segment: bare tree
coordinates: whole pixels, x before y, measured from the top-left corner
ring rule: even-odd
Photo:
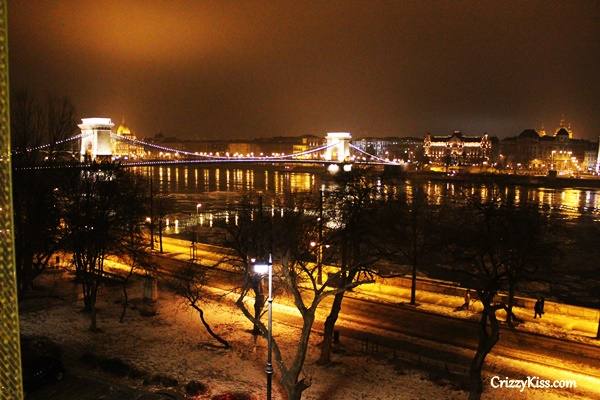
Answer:
[[[175,204],[175,200],[173,196],[167,195],[162,193],[158,193],[153,200],[154,208],[156,212],[157,224],[159,239],[159,249],[160,253],[163,253],[163,233],[166,226],[166,218],[168,214],[174,210]]]
[[[436,214],[436,209],[428,204],[426,196],[420,184],[416,181],[411,187],[411,194],[407,193],[406,187],[400,186],[400,190],[396,192],[391,192],[383,199],[378,211],[378,243],[382,248],[386,258],[398,265],[409,265],[411,272],[411,282],[410,305],[416,305],[417,272],[427,256],[431,248],[435,246],[437,233]]]
[[[508,293],[507,304],[507,314],[506,321],[509,326],[513,327],[515,321],[520,322],[513,312],[514,300],[519,283],[526,281],[539,280],[538,271],[549,271],[558,255],[557,244],[550,238],[548,217],[541,212],[538,206],[526,204],[516,205],[510,203],[501,208],[503,221],[506,225],[505,230],[512,233],[504,235],[502,242],[497,245],[501,247],[501,252],[507,275],[506,284]]]
[[[277,264],[273,267],[278,278],[276,284],[285,286],[286,290],[292,297],[295,305],[302,317],[302,325],[297,345],[291,356],[284,355],[275,337],[273,340],[273,348],[275,360],[281,375],[279,380],[287,395],[288,400],[300,400],[304,391],[312,384],[310,378],[302,377],[316,312],[321,302],[328,297],[357,286],[364,282],[360,281],[348,282],[346,286],[341,287],[337,285],[333,288],[333,277],[323,285],[317,284],[317,266],[310,261],[314,256],[314,248],[310,246],[310,238],[315,235],[316,220],[306,215],[301,211],[296,212],[289,208],[282,217],[274,217],[273,252]],[[261,320],[247,307],[246,299],[252,288],[244,287],[236,303],[248,320],[258,327],[261,336],[267,337],[267,328]]]
[[[23,89],[13,92],[11,99],[11,125],[12,147],[16,152],[15,157],[17,164],[23,161],[27,163],[42,161],[46,156],[48,160],[53,160],[56,149],[56,142],[71,136],[76,132],[77,128],[74,116],[75,112],[74,107],[67,97],[59,97],[48,95],[44,102],[28,91]],[[33,150],[31,149],[44,145],[44,148]]]
[[[260,278],[253,273],[251,259],[257,259],[266,260],[271,247],[272,229],[271,221],[264,214],[262,208],[262,202],[260,197],[257,205],[253,204],[248,196],[244,196],[237,207],[235,217],[229,220],[229,222],[221,225],[225,232],[223,245],[231,249],[231,253],[225,256],[221,262],[229,264],[241,273],[242,280],[240,287],[244,290],[252,290],[254,297],[253,307],[254,313],[254,320],[258,321],[265,305],[265,298]],[[255,323],[252,330],[253,335],[258,335],[261,331]]]
[[[39,152],[27,152],[28,149],[44,144],[46,128],[45,114],[43,108],[38,99],[26,90],[19,90],[12,93],[11,98],[11,128],[12,150],[16,152],[15,163],[25,159],[29,163],[34,160],[39,161]],[[36,157],[32,160],[32,156]]]
[[[74,116],[75,112],[74,106],[67,97],[62,97],[48,96],[46,100],[46,110],[45,114],[46,124],[46,134],[44,135],[50,145],[48,148],[48,155],[49,159],[54,159],[54,155],[56,150],[56,142],[67,138],[75,134],[77,127]]]
[[[331,245],[331,256],[336,262],[339,271],[327,283],[337,289],[328,315],[325,322],[320,356],[318,362],[323,365],[330,362],[335,327],[346,291],[344,288],[355,285],[353,283],[372,281],[373,275],[377,273],[375,264],[381,257],[380,247],[376,244],[375,225],[375,217],[376,197],[378,193],[377,185],[365,171],[355,170],[353,172],[342,176],[338,182],[338,188],[328,193],[326,208],[330,225],[334,227],[327,232],[325,240]]]
[[[202,268],[195,264],[189,264],[183,269],[178,272],[177,277],[171,280],[176,294],[182,298],[188,306],[193,308],[198,314],[201,322],[207,332],[225,348],[230,348],[229,342],[215,332],[206,320],[205,316],[205,312],[202,307],[202,303],[209,297],[203,288],[207,281],[207,273],[205,268]]]
[[[118,251],[123,239],[131,225],[130,218],[137,218],[138,214],[126,210],[137,205],[141,207],[143,203],[133,203],[125,193],[128,180],[124,178],[127,174],[114,165],[102,165],[71,173],[70,177],[61,193],[61,201],[64,223],[65,242],[66,248],[72,252],[77,276],[82,286],[84,305],[84,310],[90,313],[90,330],[97,331],[96,303],[99,286],[106,277],[104,270],[104,262],[107,256]]]
[[[48,170],[15,170],[13,174],[14,217],[15,225],[15,243],[18,295],[22,296],[28,288],[33,287],[34,279],[45,270],[54,254],[60,247],[61,237],[59,229],[60,217],[59,210],[56,205],[61,176],[56,171]]]
[[[150,247],[145,239],[143,230],[144,224],[144,218],[147,213],[145,200],[146,188],[146,181],[141,176],[133,174],[125,174],[121,177],[122,181],[119,186],[121,187],[120,199],[118,203],[119,211],[121,218],[119,225],[123,230],[120,234],[120,240],[115,251],[122,262],[129,267],[123,276],[122,285],[122,310],[119,319],[120,322],[124,322],[127,308],[129,304],[129,298],[127,289],[131,278],[135,272],[144,272],[147,276],[153,274],[156,269],[156,265],[152,260],[150,252]]]
[[[454,217],[445,228],[448,238],[448,248],[453,256],[453,274],[462,284],[475,289],[483,307],[478,327],[478,345],[469,369],[470,385],[470,400],[480,399],[483,390],[482,379],[482,370],[486,358],[500,338],[500,323],[496,312],[503,309],[508,315],[511,311],[507,303],[497,296],[500,290],[530,278],[527,274],[514,270],[530,263],[518,254],[521,248],[514,240],[526,240],[515,230],[526,229],[525,235],[530,235],[527,240],[527,249],[534,255],[546,248],[542,238],[545,233],[543,225],[524,227],[521,220],[530,210],[522,209],[503,202],[498,196],[492,195],[490,200],[480,202],[476,199],[456,210]],[[541,223],[537,219],[528,219],[528,224]],[[468,225],[462,222],[469,221]]]
[[[47,101],[43,102],[26,90],[18,90],[11,95],[11,128],[13,155],[13,183],[16,259],[19,296],[22,296],[27,288],[32,286],[34,280],[46,267],[59,246],[60,238],[58,227],[60,217],[56,203],[57,192],[62,178],[57,171],[25,169],[21,167],[30,167],[44,160],[46,152],[51,146],[40,149],[41,145],[50,144],[71,134],[75,128],[73,107],[68,99],[48,97]]]

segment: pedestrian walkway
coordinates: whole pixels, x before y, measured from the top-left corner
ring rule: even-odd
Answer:
[[[598,310],[586,309],[579,307],[573,307],[547,301],[543,318],[533,319],[533,308],[529,309],[517,306],[513,308],[514,314],[524,322],[517,324],[519,329],[533,333],[562,338],[580,342],[600,344],[598,340],[594,339],[597,331],[599,314]],[[450,282],[434,281],[419,277],[420,284],[425,284],[430,290],[417,290],[417,303],[414,307],[424,312],[443,315],[455,318],[477,320],[482,309],[481,303],[477,301],[475,292],[471,292],[472,297],[470,310],[459,309],[464,303],[464,289]],[[408,305],[410,298],[410,288],[399,283],[399,279],[379,279],[376,283],[362,285],[347,295],[372,301]],[[171,237],[163,237],[163,244],[164,252],[161,256],[182,261],[190,262],[191,253],[191,242]],[[196,242],[196,260],[205,264],[215,264],[221,260],[228,250],[220,247]],[[566,308],[577,309],[580,315],[568,315]],[[535,303],[532,299],[519,298],[524,304]],[[226,270],[232,268],[224,263],[218,267]],[[504,311],[499,311],[500,319],[505,319]]]

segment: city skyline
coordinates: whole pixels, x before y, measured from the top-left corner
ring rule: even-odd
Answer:
[[[226,139],[315,134],[330,131],[350,131],[356,136],[422,136],[428,132],[436,134],[459,130],[501,137],[515,136],[528,127],[554,132],[562,116],[571,124],[577,138],[597,139],[598,133],[599,62],[594,54],[600,54],[599,5],[595,2],[537,2],[496,4],[491,2],[383,3],[306,4],[246,2],[237,4],[180,2],[175,3],[97,2],[22,2],[9,4],[9,38],[12,90],[23,88],[71,97],[79,116],[112,116],[116,123],[123,117],[139,136],[152,136],[158,132],[188,139]]]

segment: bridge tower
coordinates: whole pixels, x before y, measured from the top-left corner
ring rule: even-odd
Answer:
[[[81,129],[82,136],[81,140],[80,157],[81,161],[94,161],[111,160],[113,155],[113,148],[111,135],[114,125],[110,118],[83,118],[82,123],[77,126]]]
[[[350,157],[350,146],[351,134],[347,132],[328,132],[326,137],[327,143],[327,148],[324,155],[325,160],[342,162]]]

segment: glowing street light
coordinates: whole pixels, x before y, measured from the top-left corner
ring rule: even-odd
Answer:
[[[199,210],[202,206],[202,203],[198,203],[196,204],[197,220],[198,218],[201,223],[203,218],[199,217]],[[194,242],[198,242],[198,228],[197,225],[194,231],[195,235]],[[196,221],[196,224],[198,224],[198,221]]]
[[[273,370],[272,363],[272,300],[273,302],[272,293],[272,258],[270,254],[268,264],[254,264],[253,269],[256,274],[263,275],[268,274],[268,329],[267,335],[268,345],[268,353],[265,371],[267,376],[267,400],[271,400],[271,394]]]

